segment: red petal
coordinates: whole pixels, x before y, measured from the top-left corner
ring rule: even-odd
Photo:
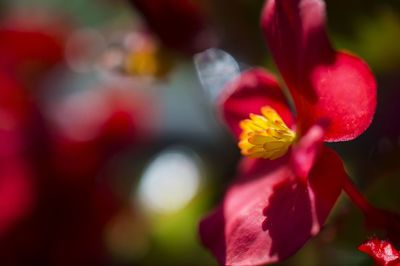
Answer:
[[[318,155],[323,142],[325,131],[325,127],[317,124],[310,128],[308,131],[293,148],[293,152],[291,158],[291,162],[294,173],[299,177],[305,180],[313,166]]]
[[[319,232],[336,200],[340,193],[342,185],[342,178],[345,174],[342,163],[339,158],[332,150],[325,148],[308,176],[309,183],[305,184],[296,177],[290,166],[287,156],[281,160],[281,164],[278,168],[273,161],[264,160],[264,174],[245,177],[247,181],[242,177],[228,190],[222,206],[200,223],[200,233],[204,245],[212,251],[222,265],[261,265],[280,261],[290,256],[303,246],[307,240]]]
[[[375,239],[371,239],[358,247],[359,250],[367,254],[373,258],[377,266],[396,266],[400,265],[400,253],[390,242],[383,240]]]
[[[269,0],[266,5],[263,12],[261,21],[264,33],[268,44],[276,63],[289,88],[297,87],[303,77],[305,65],[313,65],[323,59],[329,59],[332,55],[333,51],[331,47],[325,31],[325,10],[323,1],[319,0]]]
[[[10,120],[16,120],[23,119],[29,111],[29,99],[28,94],[26,88],[22,85],[20,81],[10,74],[0,70],[0,104],[1,108],[0,115],[0,124],[2,125],[0,128],[5,127],[5,119],[10,119],[8,123],[17,123]]]
[[[54,36],[43,31],[37,31],[14,28],[0,28],[0,52],[2,53],[1,64],[7,63],[13,67],[38,67],[42,65],[47,67],[62,61],[64,51],[61,38]],[[7,59],[7,62],[2,61]],[[25,66],[22,64],[28,64]]]
[[[0,236],[2,236],[25,216],[30,213],[34,203],[33,188],[31,171],[25,162],[19,158],[7,158],[9,159],[0,158],[0,226]]]
[[[376,108],[376,83],[373,75],[367,65],[360,59],[351,55],[333,50],[328,39],[325,28],[325,6],[323,0],[270,0],[263,11],[262,24],[270,49],[279,69],[293,96],[302,128],[306,130],[320,118],[326,118],[330,120],[331,124],[326,133],[325,141],[340,141],[353,139],[362,133],[369,126]]]
[[[269,73],[261,69],[254,69],[245,72],[228,84],[225,89],[225,93],[220,102],[222,114],[227,124],[235,136],[239,137],[241,130],[239,124],[241,120],[248,119],[250,113],[259,114],[261,113],[261,108],[267,105],[275,109],[289,127],[293,124],[293,118],[285,97],[275,77]]]
[[[310,74],[311,89],[313,87],[319,101],[312,103],[307,103],[307,107],[302,110],[311,111],[315,115],[311,116],[304,114],[306,126],[321,118],[329,118],[330,124],[325,137],[325,141],[341,141],[354,139],[366,130],[371,123],[376,107],[376,83],[374,78],[367,65],[358,58],[350,54],[337,52],[335,62],[328,66],[324,65],[316,66]]]

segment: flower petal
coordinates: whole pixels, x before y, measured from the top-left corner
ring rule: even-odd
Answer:
[[[263,11],[261,21],[264,34],[273,57],[283,77],[289,88],[297,88],[303,78],[302,74],[306,73],[304,67],[308,66],[312,66],[324,60],[328,62],[332,60],[332,56],[334,52],[330,45],[325,29],[325,6],[323,0],[269,0],[266,5]]]
[[[262,69],[253,69],[243,73],[227,85],[221,98],[220,103],[221,112],[227,124],[235,136],[238,138],[242,130],[239,128],[239,122],[245,119],[249,119],[249,113],[260,114],[262,106],[271,106],[280,115],[288,127],[291,127],[293,123],[293,117],[284,95],[277,81],[274,76]]]
[[[320,151],[321,146],[322,146],[325,133],[325,128],[322,122],[313,126],[308,131],[293,148],[291,159],[292,168],[296,175],[297,176],[305,180],[314,165],[316,159]]]
[[[0,232],[0,236],[3,237],[6,233],[23,219],[27,215],[30,213],[35,202],[34,187],[32,183],[32,173],[30,168],[23,158],[16,157],[4,158],[0,158]]]
[[[353,139],[365,131],[371,122],[376,108],[376,83],[373,75],[367,65],[358,57],[346,53],[333,51],[326,32],[325,25],[325,5],[323,0],[270,0],[263,11],[262,20],[262,27],[272,54],[277,65],[294,99],[298,113],[300,127],[305,131],[322,117],[330,120],[330,124],[325,137],[325,141],[341,141]]]
[[[388,241],[378,239],[374,238],[367,241],[358,247],[360,251],[365,253],[372,257],[378,266],[395,266],[400,264],[400,252]]]
[[[315,91],[319,100],[314,103],[310,103],[306,109],[311,110],[314,115],[313,117],[308,116],[308,121],[304,121],[309,125],[320,118],[328,118],[330,123],[325,139],[327,141],[342,141],[354,139],[366,130],[372,121],[376,108],[376,83],[374,78],[367,65],[358,58],[350,54],[337,52],[335,62],[328,66],[321,65],[313,69],[310,77],[311,87],[315,88]]]
[[[239,180],[228,190],[223,203],[216,211],[202,221],[200,225],[200,233],[203,244],[216,256],[221,265],[260,265],[281,261],[293,254],[304,245],[307,240],[319,232],[340,193],[342,186],[342,178],[345,174],[341,160],[332,150],[325,148],[317,160],[309,175],[307,183],[302,182],[294,173],[289,162],[289,155],[280,160],[281,165],[277,167],[274,161],[264,160],[264,173],[246,177],[239,176]]]
[[[63,44],[62,45],[63,40],[54,34],[54,36],[44,31],[38,31],[20,28],[6,28],[2,27],[0,30],[0,50],[2,53],[2,57],[0,61],[1,64],[7,64],[8,67],[26,68],[21,70],[30,70],[28,67],[32,68],[47,67],[51,66],[61,61],[64,55]]]

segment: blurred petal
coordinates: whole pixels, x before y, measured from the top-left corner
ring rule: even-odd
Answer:
[[[0,63],[5,63],[4,60],[8,60],[6,63],[10,64],[14,67],[48,67],[62,60],[64,52],[61,38],[52,35],[45,32],[14,28],[0,28],[0,51],[2,54],[0,57]],[[22,64],[31,64],[24,66]]]
[[[11,158],[9,159],[1,159],[0,162],[0,236],[2,236],[14,226],[23,218],[30,213],[34,200],[31,170],[23,160]]]
[[[237,62],[231,55],[224,51],[219,49],[214,48],[210,48],[203,52],[199,53],[194,56],[194,62],[200,82],[206,93],[213,102],[218,98],[225,85],[228,82],[240,74],[240,70],[239,66]]]
[[[34,198],[34,188],[32,182],[33,176],[31,166],[27,159],[25,147],[26,143],[25,134],[30,134],[30,129],[25,127],[28,115],[33,113],[33,110],[29,109],[30,105],[26,94],[23,87],[13,78],[0,71],[0,170],[0,238],[22,220],[31,210]]]
[[[375,265],[380,266],[395,266],[400,265],[400,253],[389,241],[381,240],[375,238],[367,241],[358,247],[360,251],[365,253],[372,257],[375,262]]]
[[[305,131],[320,118],[330,119],[330,124],[325,137],[325,141],[340,141],[353,139],[365,131],[371,122],[376,106],[376,83],[373,75],[368,67],[362,60],[355,56],[333,50],[326,33],[325,24],[325,5],[323,0],[270,0],[263,11],[262,22],[263,29],[271,52],[278,67],[293,96],[297,109],[302,129]]]
[[[29,110],[29,100],[26,88],[14,76],[9,74],[4,71],[0,71],[0,129],[5,127],[10,127],[10,125],[6,126],[6,124],[15,124],[16,122],[11,120],[21,120],[25,117]]]
[[[101,165],[117,152],[132,144],[141,144],[151,137],[151,131],[147,130],[143,124],[149,121],[150,116],[154,122],[155,117],[150,107],[145,105],[150,99],[133,90],[126,89],[117,82],[107,86],[75,92],[57,100],[51,99],[46,109],[46,115],[55,133],[54,154],[51,161],[61,172],[60,177],[64,177],[69,180],[84,180],[88,177],[93,178]]]
[[[307,183],[302,182],[294,173],[288,162],[288,158],[280,160],[281,164],[277,166],[274,161],[264,160],[264,173],[260,175],[254,175],[245,178],[241,177],[228,191],[221,206],[201,222],[199,230],[203,244],[216,256],[221,265],[261,265],[280,261],[290,256],[303,246],[307,240],[319,232],[340,193],[342,186],[342,178],[345,174],[341,160],[332,150],[325,148],[310,173]]]
[[[271,106],[280,115],[288,127],[291,127],[293,123],[293,117],[284,95],[275,77],[269,73],[261,69],[254,69],[243,73],[239,77],[235,79],[226,86],[220,102],[222,114],[228,126],[236,137],[238,138],[242,130],[239,128],[239,122],[245,119],[249,119],[249,113],[260,114],[262,106]]]

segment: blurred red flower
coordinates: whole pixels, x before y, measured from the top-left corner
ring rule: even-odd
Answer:
[[[48,21],[44,23],[36,21],[35,14],[29,19],[20,15],[11,16],[0,23],[0,70],[16,76],[17,79],[26,83],[31,86],[48,70],[63,61],[64,57],[64,39],[67,31],[60,22]]]
[[[111,188],[110,179],[113,173],[101,172],[107,161],[118,152],[139,139],[141,134],[137,124],[141,122],[137,119],[144,106],[148,107],[142,98],[136,96],[133,90],[119,89],[118,81],[106,89],[93,90],[89,93],[79,92],[75,99],[81,99],[65,106],[60,102],[51,109],[52,115],[57,116],[58,120],[48,115],[42,98],[51,90],[40,90],[43,81],[50,73],[51,68],[64,61],[64,33],[52,34],[53,24],[39,28],[32,28],[32,23],[25,24],[15,24],[9,23],[0,28],[0,203],[0,251],[1,265],[108,265],[107,255],[104,244],[104,228],[110,219],[120,209],[120,201]],[[57,84],[53,83],[52,94]]]
[[[24,137],[27,129],[25,126],[29,118],[29,103],[22,86],[19,82],[0,71],[0,167],[0,197],[2,203],[0,207],[0,237],[16,222],[23,218],[29,212],[32,207],[33,195],[31,165],[28,160],[25,147],[26,145]]]
[[[28,137],[28,142],[32,145],[29,150],[29,161],[33,166],[31,173],[34,187],[36,191],[35,204],[32,212],[18,223],[13,225],[12,230],[8,230],[0,242],[0,256],[7,265],[24,265],[32,263],[54,265],[107,265],[109,260],[104,241],[104,230],[110,220],[121,209],[121,201],[115,194],[111,186],[113,175],[104,169],[109,159],[137,139],[133,107],[121,103],[129,100],[130,94],[125,91],[116,92],[113,88],[102,92],[97,91],[93,94],[78,93],[84,108],[77,103],[66,107],[59,103],[58,108],[62,110],[50,109],[57,115],[64,113],[63,121],[68,123],[61,128],[57,121],[50,119],[46,116],[42,117],[42,125],[38,128],[36,133]],[[102,102],[102,106],[94,104],[94,96],[99,97]],[[75,108],[74,116],[68,116],[71,112],[70,108]],[[83,137],[78,133],[84,133]]]
[[[36,31],[31,29],[17,28],[8,26],[8,27],[0,27],[0,51],[3,51],[1,58],[1,65],[11,68],[17,69],[29,64],[33,67],[36,64],[45,66],[51,66],[61,61],[63,57],[63,45],[61,41],[57,36],[53,36],[44,32]]]
[[[63,60],[63,48],[61,40],[53,34],[36,30],[33,22],[28,25],[7,23],[3,20],[0,24],[0,142],[0,196],[4,205],[0,206],[0,237],[6,232],[17,222],[31,212],[35,201],[35,192],[33,164],[29,157],[31,136],[37,128],[35,124],[38,113],[36,105],[32,100],[32,89],[36,86],[35,81],[50,68]]]
[[[107,160],[117,152],[134,143],[138,144],[146,138],[141,135],[145,133],[140,124],[146,115],[141,116],[148,108],[143,106],[147,100],[138,96],[134,90],[123,89],[118,82],[107,87],[98,87],[74,93],[59,100],[53,100],[45,113],[53,133],[52,156],[49,160],[60,172],[58,178],[81,180],[96,176],[99,169]],[[140,104],[140,100],[145,101]]]
[[[378,238],[374,238],[367,241],[359,246],[359,250],[367,254],[373,258],[376,266],[400,266],[400,253],[389,241],[377,239]]]
[[[262,13],[262,27],[273,57],[294,99],[297,115],[295,120],[276,78],[263,70],[250,70],[229,84],[221,100],[221,110],[227,124],[233,133],[240,141],[239,146],[244,154],[254,159],[244,158],[238,172],[237,180],[228,190],[220,207],[200,223],[200,233],[204,245],[212,251],[222,265],[261,265],[280,261],[294,254],[311,237],[319,232],[343,188],[350,182],[338,155],[330,148],[322,146],[322,141],[341,141],[354,139],[370,125],[376,106],[376,83],[373,75],[366,64],[356,56],[334,50],[331,46],[325,30],[325,6],[323,0],[269,0]],[[278,159],[273,161],[264,159]]]

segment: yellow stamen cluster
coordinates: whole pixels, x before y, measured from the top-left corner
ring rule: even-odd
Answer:
[[[136,76],[154,76],[161,77],[165,76],[172,67],[173,63],[172,59],[167,51],[153,45],[148,45],[132,52],[126,57],[125,66],[125,70],[128,74]]]
[[[130,54],[126,59],[126,69],[129,74],[136,75],[154,75],[158,70],[158,64],[157,59],[154,52],[152,51],[140,51],[142,52],[138,52]]]
[[[243,130],[240,137],[239,147],[243,155],[253,158],[276,159],[284,155],[295,139],[296,135],[294,131],[288,128],[284,122],[274,109],[268,106],[266,106],[261,108],[261,115],[250,114],[250,119],[241,120],[240,126]]]

